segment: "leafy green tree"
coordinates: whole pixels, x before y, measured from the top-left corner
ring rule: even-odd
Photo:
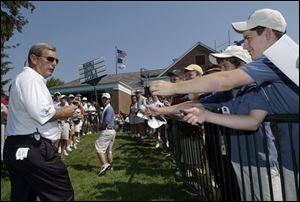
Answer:
[[[8,83],[10,79],[6,80],[3,79],[3,76],[11,69],[12,69],[11,65],[12,63],[8,61],[9,56],[5,53],[5,49],[16,48],[19,44],[12,45],[10,46],[6,45],[6,44],[13,35],[15,31],[15,30],[20,33],[22,32],[22,29],[24,25],[28,23],[28,21],[25,17],[21,15],[20,11],[22,8],[29,9],[30,9],[32,13],[35,8],[33,4],[28,1],[1,1],[1,93],[3,90],[3,86]]]
[[[4,53],[1,52],[1,94],[3,91],[3,86],[7,84],[10,80],[11,79],[5,80],[3,79],[3,75],[5,75],[11,68],[10,66],[11,62],[7,61],[5,61],[5,58],[8,58],[8,55]]]
[[[48,79],[46,84],[48,88],[54,87],[55,86],[59,86],[65,83],[64,82],[64,81],[59,80],[61,79],[57,79],[53,77],[49,78],[51,79]]]

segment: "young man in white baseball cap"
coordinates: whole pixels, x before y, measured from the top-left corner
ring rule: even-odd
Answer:
[[[110,103],[111,101],[111,97],[109,93],[103,93],[101,99],[102,103],[104,107],[101,117],[99,128],[100,129],[99,136],[95,143],[95,148],[97,152],[97,155],[101,164],[100,171],[99,169],[98,175],[101,176],[106,174],[106,171],[112,168],[112,164],[113,158],[112,149],[116,134],[114,127],[115,114],[113,109]]]

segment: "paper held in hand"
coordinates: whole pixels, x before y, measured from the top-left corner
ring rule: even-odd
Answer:
[[[149,126],[154,129],[158,128],[164,124],[168,123],[167,122],[166,119],[162,116],[156,116],[158,117],[153,117],[149,118],[147,123],[148,125]]]
[[[299,86],[299,45],[295,42],[286,34],[280,38],[277,42],[267,49],[264,53],[265,56],[274,64],[288,77],[298,86]]]

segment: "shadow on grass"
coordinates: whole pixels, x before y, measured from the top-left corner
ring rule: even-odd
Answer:
[[[133,141],[135,140],[128,142],[125,144],[123,144],[117,147],[115,147],[115,150],[124,150],[130,148],[145,148],[150,149],[148,148],[153,146],[154,148],[154,144],[150,141]]]
[[[69,166],[67,167],[75,169],[79,171],[82,171],[93,172],[96,170],[94,169],[99,169],[99,166],[92,165],[88,165],[78,164],[71,163],[67,165]]]
[[[194,196],[187,197],[187,192],[183,186],[174,184],[158,184],[152,183],[148,184],[136,183],[127,182],[129,183],[121,182],[115,182],[114,184],[116,192],[111,189],[107,190],[107,187],[111,186],[111,184],[104,183],[100,183],[96,185],[95,189],[106,190],[95,194],[94,198],[100,200],[111,200],[132,201],[141,201],[164,200],[191,201],[195,201],[198,199]],[[178,190],[175,193],[174,190]]]

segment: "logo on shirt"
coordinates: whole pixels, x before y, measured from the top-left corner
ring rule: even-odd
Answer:
[[[44,111],[46,116],[48,116],[50,113],[51,109],[51,105],[50,105],[46,107]]]

